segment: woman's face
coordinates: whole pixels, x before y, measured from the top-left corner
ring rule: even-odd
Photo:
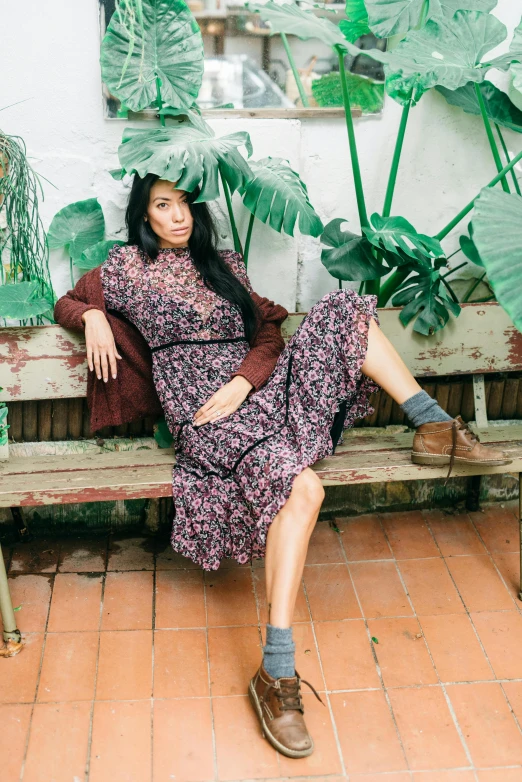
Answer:
[[[193,229],[193,217],[190,210],[186,191],[173,189],[175,183],[160,179],[156,181],[151,188],[146,218],[157,237],[161,248],[179,248],[187,246]]]

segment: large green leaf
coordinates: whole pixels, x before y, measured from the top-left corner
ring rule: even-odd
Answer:
[[[52,220],[47,236],[48,248],[68,247],[69,253],[75,262],[80,260],[83,251],[101,240],[104,236],[105,224],[103,213],[97,198],[91,198],[68,205],[57,213]]]
[[[522,331],[522,244],[521,237],[522,215],[522,197],[516,194],[509,194],[499,189],[484,188],[475,202],[475,206],[472,223],[473,227],[473,237],[484,266],[487,272],[488,280],[498,301],[510,316],[518,330]]]
[[[471,222],[468,226],[469,235],[461,235],[459,238],[459,242],[461,250],[468,260],[477,265],[484,266],[479,254],[473,238],[473,226]]]
[[[425,0],[366,0],[366,7],[368,11],[369,25],[376,36],[384,38],[393,35],[401,35],[417,27],[420,23]],[[429,0],[425,20],[435,17],[445,16],[450,18],[459,10],[467,10],[489,12],[496,6],[497,0]]]
[[[369,78],[346,72],[348,92],[351,106],[360,108],[363,113],[372,113],[382,110],[384,97],[384,84],[376,82]],[[343,102],[341,81],[339,72],[332,72],[312,81],[312,94],[320,107],[342,106]]]
[[[13,284],[5,284],[0,287],[0,317],[8,319],[22,320],[42,315],[49,310],[49,301],[41,295],[41,285],[36,281],[24,281],[24,282]]]
[[[129,174],[138,173],[142,178],[148,173],[154,173],[163,179],[177,183],[177,188],[191,192],[199,185],[202,189],[197,201],[206,201],[219,198],[219,173],[220,170],[233,192],[244,184],[253,176],[247,163],[238,151],[238,147],[245,147],[249,156],[252,151],[249,135],[245,132],[237,132],[220,138],[216,138],[190,126],[182,127],[147,129],[126,129],[118,152],[122,169]]]
[[[451,313],[455,316],[459,315],[461,310],[460,305],[449,296],[442,282],[439,269],[436,264],[435,267],[418,267],[413,276],[407,279],[392,299],[392,305],[403,307],[399,317],[405,327],[414,317],[415,319],[413,330],[426,336],[431,335],[445,326],[449,319]]]
[[[321,261],[332,276],[338,279],[349,281],[360,281],[377,279],[388,273],[390,269],[378,261],[373,255],[371,245],[365,237],[357,235],[340,227],[348,221],[341,218],[336,218],[327,225],[321,237],[321,242],[333,249],[323,249],[321,255]]]
[[[363,230],[371,244],[388,252],[397,253],[399,248],[405,255],[418,260],[418,255],[415,251],[415,248],[424,254],[438,258],[444,256],[444,252],[438,240],[426,235],[418,233],[414,227],[403,217],[383,217],[375,213],[370,217],[371,226]]]
[[[485,81],[479,86],[486,108],[487,114],[492,121],[516,132],[522,133],[522,111],[516,108],[507,95],[489,81]],[[451,105],[457,106],[467,113],[475,115],[481,114],[474,84],[470,83],[453,91],[439,85],[437,89]]]
[[[182,0],[142,0],[143,20],[129,28],[117,11],[113,14],[101,46],[101,63],[103,80],[114,95],[131,110],[139,111],[148,107],[157,99],[156,77],[160,78],[162,101],[175,108],[184,107],[189,109],[197,97],[202,80],[204,56],[202,38],[198,25],[188,7]]]
[[[340,21],[339,27],[345,38],[351,43],[355,43],[357,39],[364,35],[371,33],[368,23],[368,14],[363,0],[346,0],[346,14],[349,19]]]
[[[250,167],[254,176],[240,189],[245,207],[261,221],[268,224],[277,231],[293,236],[296,222],[298,222],[299,232],[316,237],[322,233],[323,225],[309,200],[306,186],[284,159],[268,157],[259,161],[250,161]]]
[[[504,41],[507,35],[506,27],[495,16],[474,11],[458,11],[453,18],[431,19],[422,30],[411,32],[389,55],[389,63],[385,66],[387,92],[402,104],[412,94],[415,103],[429,89],[439,84],[453,91],[470,82],[483,82],[490,67],[507,69],[512,61],[522,61],[522,48],[519,53],[515,48],[509,53],[500,57],[488,59],[486,55],[496,46]]]
[[[109,250],[113,248],[115,244],[121,246],[125,244],[125,242],[119,240],[102,240],[85,250],[79,259],[74,261],[75,265],[84,270],[90,270],[98,267],[107,260]]]
[[[387,53],[376,49],[361,50],[348,41],[336,25],[325,18],[316,16],[313,12],[292,3],[277,4],[274,0],[270,0],[262,5],[247,3],[246,7],[251,11],[259,13],[262,19],[270,23],[271,27],[271,33],[283,33],[295,35],[304,41],[315,37],[332,48],[339,47],[354,56],[366,55],[380,62],[386,62],[388,58]]]

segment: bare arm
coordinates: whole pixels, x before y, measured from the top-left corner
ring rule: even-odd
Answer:
[[[117,350],[113,334],[106,316],[101,310],[89,309],[81,314],[81,320],[85,327],[85,336],[89,371],[95,371],[98,379],[103,378],[104,382],[108,382],[109,367],[114,380],[117,376],[117,360],[122,358]]]

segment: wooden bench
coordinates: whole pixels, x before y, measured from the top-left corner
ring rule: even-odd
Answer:
[[[96,440],[85,440],[80,444],[73,441],[49,444],[54,452],[38,455],[24,444],[13,444],[0,463],[0,507],[11,508],[16,518],[23,506],[145,498],[171,497],[171,474],[174,457],[172,449],[159,449],[152,437],[134,441],[106,441],[104,447],[97,446]],[[379,310],[380,326],[394,344],[415,376],[421,378],[445,375],[473,375],[475,429],[484,443],[503,443],[514,460],[509,467],[455,465],[452,474],[456,477],[510,472],[517,475],[522,483],[522,422],[501,422],[488,426],[484,378],[485,373],[522,371],[522,337],[503,310],[495,303],[478,305],[464,305],[460,316],[431,338],[423,337],[400,325],[397,309]],[[1,402],[85,397],[87,372],[83,335],[67,331],[59,326],[0,328]],[[447,468],[414,465],[409,458],[413,433],[355,428],[346,432],[334,455],[318,462],[312,467],[325,485],[402,481],[445,477]],[[10,600],[3,560],[0,555],[0,604],[4,629],[4,640],[15,646],[20,640]],[[306,313],[295,313],[282,324],[286,341],[294,332]]]

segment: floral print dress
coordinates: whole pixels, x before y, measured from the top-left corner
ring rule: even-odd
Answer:
[[[138,328],[152,350],[154,383],[174,442],[176,460],[173,470],[174,518],[171,539],[172,548],[207,570],[216,570],[223,558],[232,558],[243,564],[264,556],[269,525],[290,495],[294,478],[306,467],[333,453],[343,429],[372,412],[368,397],[379,387],[360,372],[366,353],[369,319],[376,316],[376,296],[360,296],[351,290],[337,290],[326,294],[313,306],[286,345],[265,385],[249,396],[233,414],[197,427],[192,424],[194,414],[236,372],[249,350],[240,309],[206,287],[186,248],[161,250],[154,262],[135,246],[114,247],[100,269],[106,307],[120,312]],[[241,255],[224,250],[222,257],[249,293],[252,289]]]

